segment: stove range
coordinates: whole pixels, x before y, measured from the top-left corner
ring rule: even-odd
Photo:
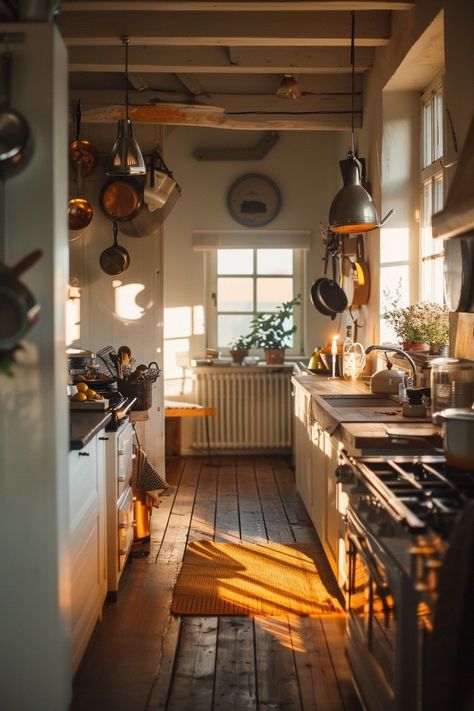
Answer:
[[[108,412],[112,415],[111,419],[105,428],[107,432],[116,432],[124,422],[128,420],[129,413],[137,399],[136,397],[130,397],[122,395],[116,388],[109,386],[104,386],[102,387],[96,387],[97,392],[100,392],[109,402]]]
[[[465,597],[466,578],[464,573],[471,543],[464,531],[473,529],[474,472],[450,468],[442,456],[352,458],[343,455],[337,474],[345,523],[345,547],[347,555],[346,597],[348,614],[346,647],[356,685],[369,711],[431,711],[429,687],[434,685],[433,675],[426,671],[435,658],[435,641],[440,635],[452,642],[453,648],[462,647],[462,625],[458,628],[451,622],[454,613],[465,619],[468,613],[462,605],[456,614],[452,606],[453,590]],[[450,679],[454,688],[458,682],[455,664]],[[450,614],[446,620],[447,599]]]

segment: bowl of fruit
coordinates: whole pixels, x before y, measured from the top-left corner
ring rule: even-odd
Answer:
[[[70,386],[69,395],[69,401],[72,408],[77,409],[106,409],[108,406],[108,401],[102,395],[91,388],[89,383],[85,382],[77,382],[74,386]]]

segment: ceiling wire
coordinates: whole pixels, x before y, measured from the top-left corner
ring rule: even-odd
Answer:
[[[352,152],[355,156],[354,128],[355,106],[355,11],[351,11],[351,54],[350,58],[352,70],[352,86],[351,91],[352,95],[351,110],[352,114],[351,129],[351,138]]]

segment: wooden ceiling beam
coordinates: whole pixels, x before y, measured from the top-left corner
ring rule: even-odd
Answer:
[[[98,11],[94,13],[63,13],[59,22],[66,46],[121,46],[121,36],[128,35],[130,39],[129,57],[132,62],[134,45],[159,46],[175,46],[304,47],[351,46],[351,25],[349,12],[344,22],[340,12],[321,12],[305,13],[283,12],[243,12],[231,15],[221,12],[213,13],[191,12],[183,14],[175,13],[132,12],[128,13]],[[362,12],[357,20],[356,35],[356,46],[379,46],[388,44],[390,33],[390,12]]]
[[[346,47],[288,48],[244,48],[204,47],[183,48],[167,47],[166,48],[133,46],[129,53],[129,71],[139,73],[187,73],[271,74],[293,73],[298,74],[335,74],[351,72],[350,55]],[[69,72],[124,72],[123,47],[70,47],[69,52]],[[356,73],[363,72],[372,69],[374,57],[374,47],[358,47],[355,54]]]
[[[176,0],[141,0],[122,1],[116,0],[63,0],[61,8],[63,12],[79,12],[83,11],[92,12],[112,11],[131,12],[142,11],[155,12],[239,12],[246,11],[255,12],[284,11],[289,9],[293,12],[344,11],[401,10],[410,10],[415,6],[415,1],[399,0],[268,0],[263,1],[253,0],[207,0],[196,1]]]
[[[351,126],[351,114],[347,112],[316,111],[303,113],[285,112],[282,108],[280,112],[262,113],[250,113],[243,115],[230,115],[218,107],[207,106],[201,107],[167,104],[150,106],[130,107],[129,114],[134,124],[175,125],[200,126],[225,129],[250,130],[350,130]],[[82,119],[84,123],[92,123],[113,124],[124,115],[124,106],[109,106],[83,110]],[[355,124],[358,129],[360,125],[360,114],[356,113]]]

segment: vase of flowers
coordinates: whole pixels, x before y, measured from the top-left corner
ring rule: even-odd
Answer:
[[[449,335],[449,312],[446,306],[431,302],[421,302],[407,307],[399,307],[393,304],[394,308],[385,312],[383,316],[391,325],[404,350],[414,350],[429,351],[435,353],[443,346],[448,345]]]

